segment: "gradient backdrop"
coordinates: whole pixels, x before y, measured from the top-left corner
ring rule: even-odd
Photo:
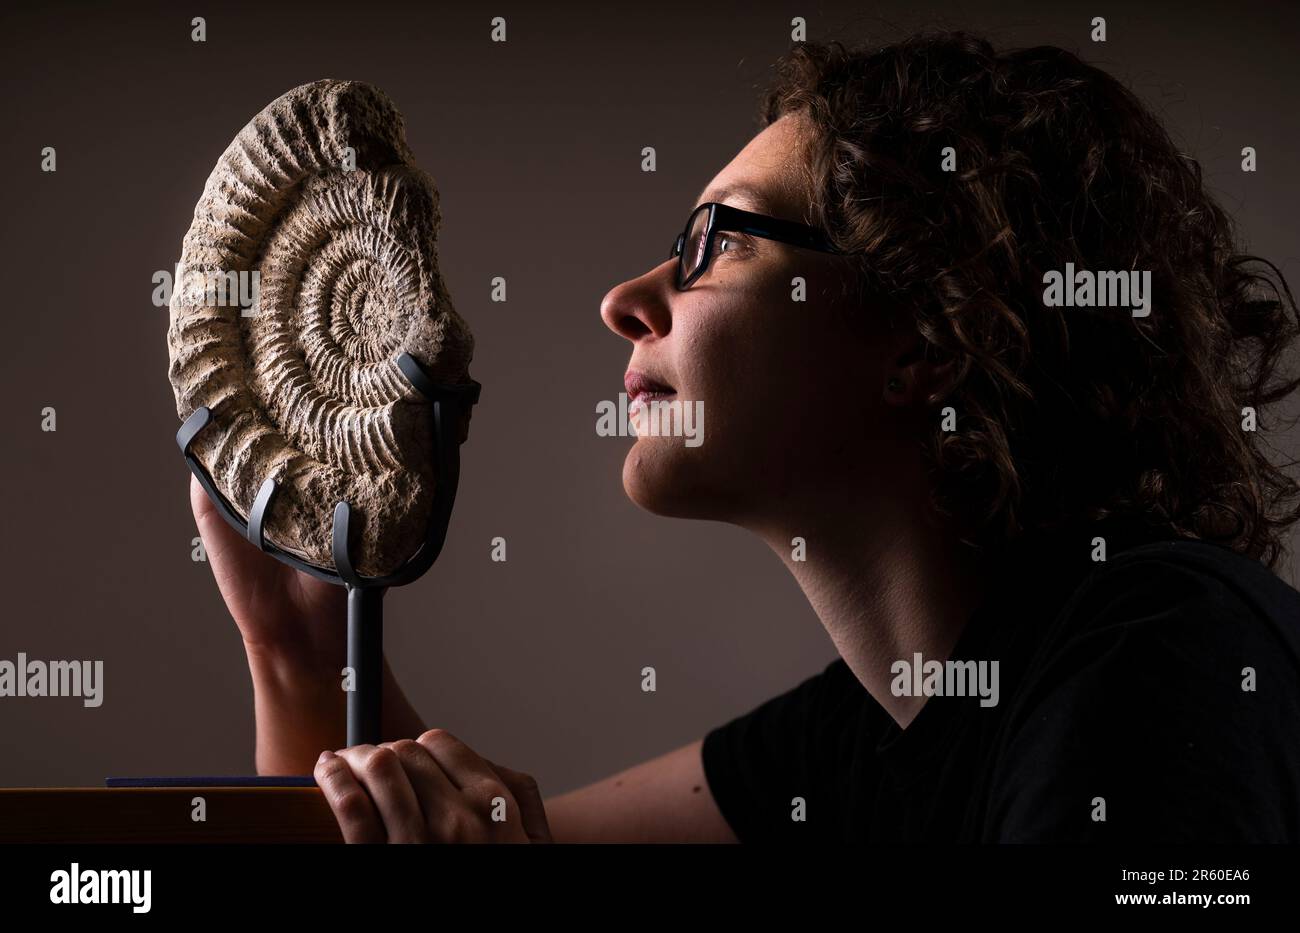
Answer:
[[[252,695],[241,644],[205,563],[192,562],[187,472],[172,440],[178,423],[167,375],[166,310],[151,306],[152,273],[172,269],[208,172],[239,127],[284,90],[321,77],[361,79],[385,89],[406,117],[410,146],[442,191],[442,273],[478,341],[472,373],[485,387],[463,455],[464,479],[443,557],[423,580],[388,594],[386,643],[393,667],[428,724],[448,728],[491,759],[534,774],[550,796],[681,745],[817,671],[835,656],[831,642],[774,555],[739,529],[666,520],[641,512],[623,496],[619,469],[630,440],[595,436],[595,403],[618,397],[629,346],[602,326],[597,307],[608,288],[661,262],[702,187],[757,130],[755,102],[772,61],[788,47],[791,16],[807,18],[810,39],[894,39],[918,26],[972,27],[1001,45],[1060,44],[1120,76],[1155,106],[1239,222],[1248,246],[1300,280],[1295,129],[1297,14],[1293,3],[1141,4],[978,2],[619,4],[217,4],[6,4],[0,24],[6,132],[0,142],[5,214],[0,244],[7,298],[0,376],[0,566],[5,574],[0,656],[105,661],[104,706],[87,710],[78,699],[0,699],[0,785],[98,785],[107,774],[252,774]],[[508,17],[508,43],[489,42],[491,16]],[[1242,145],[1258,148],[1259,173],[1238,170]],[[1108,42],[1089,41],[1092,16],[1108,16]],[[509,302],[491,303],[488,281],[506,276]],[[57,147],[58,173],[39,171],[41,147]],[[658,172],[640,172],[641,147],[657,147]],[[509,540],[506,564],[488,559],[493,536]],[[207,18],[207,43],[190,41],[190,18]],[[640,669],[657,668],[658,692],[640,691]],[[42,407],[57,408],[58,432],[40,431]],[[1281,443],[1294,456],[1295,432]]]

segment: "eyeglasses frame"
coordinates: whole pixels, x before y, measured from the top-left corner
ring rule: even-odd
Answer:
[[[678,290],[685,291],[709,268],[714,254],[714,242],[717,232],[728,232],[744,234],[800,247],[833,254],[841,254],[825,232],[815,227],[798,222],[781,219],[739,208],[719,202],[706,202],[697,206],[690,214],[683,230],[674,242],[669,258],[679,258],[673,281]],[[700,266],[683,281],[685,240],[698,214],[701,210],[709,210],[709,216],[706,227],[704,253]]]

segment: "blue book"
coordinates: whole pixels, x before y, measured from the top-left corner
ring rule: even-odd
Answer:
[[[312,787],[317,786],[312,776],[207,776],[203,777],[108,777],[104,784],[109,788],[211,787]]]

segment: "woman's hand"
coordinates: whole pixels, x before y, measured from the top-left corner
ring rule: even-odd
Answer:
[[[487,761],[450,733],[438,728],[423,733],[418,739],[357,746],[322,754],[313,771],[348,843],[552,842],[538,783],[530,776]]]
[[[346,589],[300,572],[259,550],[223,519],[196,479],[191,478],[191,505],[218,588],[243,638],[254,688],[256,727],[256,765],[259,774],[309,774],[319,749],[344,742],[346,695],[341,686],[346,660]],[[384,661],[382,690],[383,732],[384,737],[418,734],[425,727]]]
[[[346,642],[345,629],[334,621],[346,619],[346,593],[343,588],[305,574],[259,550],[224,520],[195,477],[191,477],[190,495],[192,511],[217,585],[249,651],[302,661],[304,666],[319,663],[332,671],[340,666]]]

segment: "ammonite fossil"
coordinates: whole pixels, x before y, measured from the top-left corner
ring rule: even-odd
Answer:
[[[391,573],[420,548],[428,524],[434,491],[429,404],[401,374],[394,359],[408,352],[437,383],[464,383],[473,349],[472,335],[452,305],[439,272],[435,244],[440,221],[437,189],[417,167],[405,142],[402,117],[381,90],[355,81],[323,80],[296,88],[271,103],[239,132],[211,172],[183,245],[170,305],[170,378],[182,420],[204,405],[214,416],[190,448],[223,496],[246,520],[262,482],[275,477],[278,492],[262,519],[265,538],[284,551],[331,570],[332,509],[343,499],[352,506],[354,568],[366,577]]]

